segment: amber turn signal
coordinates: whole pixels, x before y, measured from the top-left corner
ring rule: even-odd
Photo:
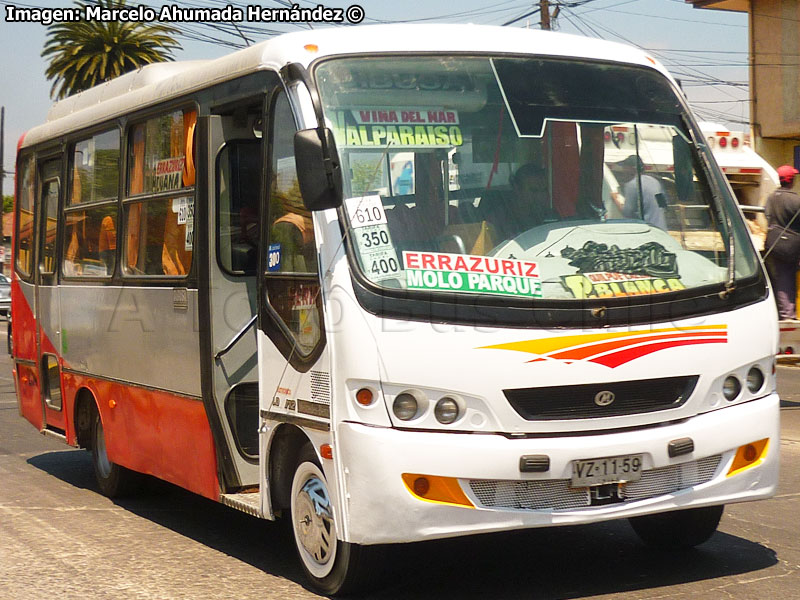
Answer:
[[[402,478],[407,488],[413,496],[421,500],[442,504],[458,505],[463,507],[474,508],[473,504],[462,490],[457,478],[403,473]]]
[[[360,405],[365,406],[369,406],[373,403],[374,397],[372,391],[366,388],[362,388],[356,392],[356,400]]]
[[[762,462],[767,453],[769,442],[768,438],[740,446],[737,450],[736,454],[729,470],[726,476],[731,476],[750,468],[756,466]]]

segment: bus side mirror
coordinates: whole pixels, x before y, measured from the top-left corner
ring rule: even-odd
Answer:
[[[297,131],[294,137],[294,148],[299,187],[305,205],[308,210],[316,211],[341,207],[343,195],[342,175],[335,143],[332,132],[329,128],[314,128]]]

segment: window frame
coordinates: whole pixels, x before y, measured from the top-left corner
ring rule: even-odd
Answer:
[[[55,284],[59,273],[59,265],[61,258],[61,244],[62,228],[60,211],[64,200],[64,152],[60,149],[56,151],[51,151],[36,155],[36,200],[38,204],[35,209],[37,215],[34,221],[34,243],[36,250],[31,280],[39,286],[51,286]],[[55,229],[53,245],[52,269],[47,271],[43,270],[47,230],[47,213],[48,205],[45,201],[44,196],[45,187],[51,182],[56,182],[58,193],[55,202]],[[51,164],[57,164],[57,170],[45,177],[43,171]]]
[[[69,140],[65,154],[65,159],[67,163],[67,188],[64,194],[63,207],[60,212],[59,220],[65,230],[68,215],[72,213],[84,212],[99,207],[114,206],[116,215],[115,232],[116,243],[114,253],[114,266],[110,273],[102,275],[68,274],[65,269],[66,263],[66,249],[62,246],[58,274],[65,281],[71,282],[86,281],[99,281],[106,282],[114,278],[120,267],[120,224],[121,212],[120,199],[125,167],[124,152],[124,133],[123,128],[119,122],[115,121],[88,131],[82,131],[79,136]],[[80,143],[113,131],[117,132],[118,142],[117,181],[115,198],[71,204],[74,176],[74,159],[76,146]],[[66,232],[62,244],[66,243]]]
[[[34,152],[21,153],[17,161],[17,172],[21,174],[24,168],[30,169],[30,176],[29,185],[32,191],[31,195],[32,199],[30,243],[28,263],[28,271],[23,271],[20,267],[20,253],[19,248],[20,244],[21,210],[21,200],[24,181],[22,176],[17,177],[17,182],[15,190],[14,221],[13,268],[17,275],[22,281],[29,282],[33,281],[37,263],[36,258],[36,248],[38,237],[36,233],[37,220],[36,215],[39,203],[37,198],[38,192],[37,182],[38,178],[37,171],[37,161]]]
[[[269,271],[267,267],[268,252],[263,250],[269,247],[271,225],[273,217],[271,186],[265,184],[273,177],[273,159],[275,147],[275,107],[283,95],[293,116],[294,131],[298,130],[298,123],[292,95],[281,85],[273,91],[265,104],[266,113],[263,120],[267,125],[267,144],[264,158],[265,167],[262,171],[262,188],[266,189],[266,204],[263,208],[261,216],[261,251],[259,255],[259,327],[270,339],[281,353],[298,372],[307,372],[316,362],[326,345],[326,331],[322,301],[322,278],[320,272],[319,254],[316,249],[316,235],[315,240],[316,269],[313,273]],[[315,301],[318,316],[319,336],[313,348],[308,353],[303,353],[295,335],[277,311],[270,299],[269,281],[293,281],[315,283],[319,286]]]
[[[231,277],[241,278],[258,276],[258,258],[255,267],[251,271],[244,270],[239,271],[228,268],[223,261],[221,239],[222,230],[220,225],[222,209],[219,183],[223,153],[233,145],[244,143],[255,146],[259,146],[261,152],[260,163],[263,167],[265,156],[268,152],[267,145],[263,138],[265,133],[262,129],[262,138],[235,138],[225,141],[216,154],[214,165],[215,190],[214,199],[215,221],[215,252],[217,265],[221,272]],[[263,177],[263,172],[259,181],[259,204],[261,204],[262,196],[261,189]],[[262,205],[258,215],[259,225],[262,220]]]
[[[127,257],[128,225],[127,218],[129,207],[135,204],[142,204],[190,196],[197,211],[198,181],[198,163],[203,160],[198,155],[198,126],[201,116],[199,103],[194,98],[189,100],[185,98],[176,102],[150,107],[144,111],[127,115],[122,138],[120,191],[118,215],[119,221],[117,228],[117,248],[115,273],[119,274],[124,281],[140,281],[150,283],[179,281],[185,286],[187,281],[196,281],[197,260],[195,258],[197,244],[196,240],[192,250],[191,263],[185,274],[151,274],[135,272],[126,265]],[[191,111],[195,112],[195,126],[192,147],[195,166],[195,181],[193,185],[160,192],[142,192],[134,195],[129,192],[130,172],[130,158],[129,153],[133,130],[148,121],[178,111],[185,113]],[[195,235],[200,231],[195,228]]]

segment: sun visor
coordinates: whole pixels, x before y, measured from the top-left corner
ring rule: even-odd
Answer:
[[[541,60],[506,58],[493,58],[491,65],[504,102],[519,137],[543,137],[547,121],[575,121],[608,124],[631,122],[680,125],[681,105],[668,80],[658,72],[646,68],[570,60]]]

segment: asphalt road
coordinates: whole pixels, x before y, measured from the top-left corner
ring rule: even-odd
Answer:
[[[96,491],[89,454],[43,436],[18,415],[8,356],[0,353],[0,600],[147,599],[285,599],[318,597],[305,588],[289,534],[283,525],[259,520],[159,481],[150,481],[141,495],[124,501],[109,501]],[[626,522],[526,531],[407,545],[394,548],[387,559],[389,569],[381,589],[367,597],[381,599],[570,599],[574,598],[653,599],[800,599],[800,476],[795,466],[800,460],[800,368],[779,367],[779,387],[782,397],[782,470],[779,494],[772,500],[727,506],[719,531],[705,544],[689,552],[661,553],[643,548]],[[5,347],[4,324],[0,322],[0,348]]]

